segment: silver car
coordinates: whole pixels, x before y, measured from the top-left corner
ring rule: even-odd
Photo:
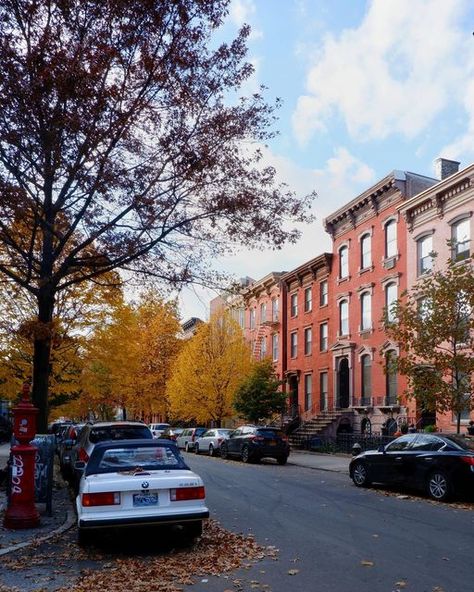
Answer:
[[[213,456],[220,453],[220,447],[223,441],[228,437],[232,430],[228,429],[215,428],[207,430],[195,443],[194,448],[196,454],[202,453],[207,453],[211,456]]]

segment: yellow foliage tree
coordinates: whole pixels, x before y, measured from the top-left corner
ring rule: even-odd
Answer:
[[[79,414],[108,418],[120,407],[126,417],[147,418],[154,414],[167,415],[166,385],[170,372],[170,366],[178,351],[180,326],[175,303],[166,302],[157,294],[150,291],[143,295],[137,305],[121,304],[116,310],[111,322],[98,330],[88,344],[87,353],[87,364],[83,374],[83,390],[78,406]]]
[[[240,327],[226,311],[211,317],[209,323],[201,324],[195,336],[185,342],[173,366],[171,378],[168,383],[167,389],[171,413],[173,417],[205,423],[212,421],[219,427],[223,420],[233,415],[233,399],[236,391],[243,379],[249,375],[252,367],[251,352]]]

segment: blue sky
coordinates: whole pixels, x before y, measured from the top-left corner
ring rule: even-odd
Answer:
[[[229,17],[221,34],[230,40],[244,22],[252,27],[248,59],[254,64],[255,74],[243,90],[250,93],[262,84],[268,87],[267,96],[271,102],[276,96],[283,100],[277,127],[281,134],[267,146],[264,158],[276,166],[280,177],[301,195],[314,190],[319,194],[313,209],[317,221],[302,229],[302,240],[277,252],[270,250],[244,251],[216,262],[219,268],[238,277],[247,275],[257,279],[272,271],[289,270],[330,248],[331,244],[322,227],[323,218],[394,169],[408,170],[432,176],[434,159],[440,156],[461,161],[462,168],[474,161],[474,0],[232,0]],[[192,316],[208,317],[208,301],[216,294],[201,289],[185,291],[180,297],[182,319]]]

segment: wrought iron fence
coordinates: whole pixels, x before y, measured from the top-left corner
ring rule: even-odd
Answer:
[[[378,434],[365,435],[361,434],[357,435],[353,434],[340,434],[335,437],[310,436],[301,441],[300,446],[301,448],[318,452],[337,453],[337,452],[351,454],[354,444],[359,444],[362,451],[379,448],[382,445],[386,445],[395,438],[392,436],[385,436]]]

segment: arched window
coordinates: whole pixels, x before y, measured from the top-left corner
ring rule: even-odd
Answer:
[[[397,237],[396,220],[389,220],[385,226],[385,257],[388,258],[395,257],[397,254]]]
[[[339,305],[339,311],[340,315],[339,324],[339,331],[340,335],[349,335],[349,306],[347,300],[342,300]]]
[[[348,247],[343,245],[339,251],[339,275],[340,279],[348,277],[349,273],[349,263],[348,259],[349,255]]]
[[[371,358],[369,354],[362,355],[360,360],[361,366],[361,391],[363,400],[362,405],[370,405],[370,400],[372,388],[371,381]]]
[[[370,267],[372,263],[371,256],[371,238],[370,234],[365,234],[361,239],[360,243],[361,247],[361,258],[360,265],[361,269],[365,269]]]
[[[394,311],[393,306],[396,301],[398,297],[398,292],[396,283],[388,283],[385,288],[385,303],[387,318],[388,322],[393,322],[397,319]]]
[[[397,382],[397,369],[396,365],[397,361],[397,352],[394,350],[390,350],[385,354],[386,368],[386,391],[387,405],[395,405],[397,402],[397,391],[398,387]]]
[[[422,275],[429,272],[433,269],[433,258],[432,254],[433,250],[433,238],[431,234],[427,236],[423,237],[417,241],[417,251],[418,263],[417,267],[418,275]]]
[[[368,330],[372,328],[371,300],[371,294],[368,292],[364,292],[361,296],[361,330]]]
[[[452,247],[453,251],[452,258],[456,261],[464,260],[470,256],[470,218],[465,218],[452,225]]]

